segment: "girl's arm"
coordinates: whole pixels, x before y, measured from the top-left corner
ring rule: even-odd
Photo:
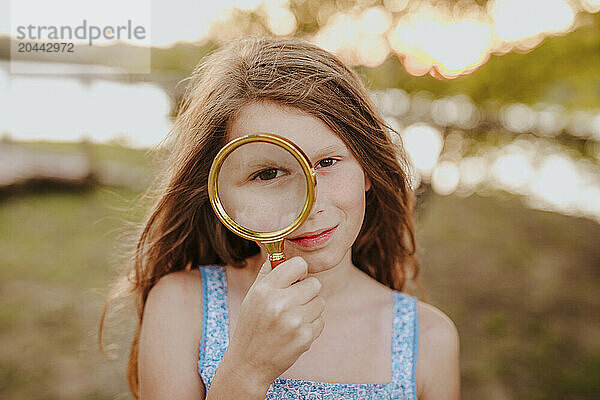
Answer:
[[[160,279],[151,290],[145,305],[139,341],[138,371],[139,383],[139,399],[144,400],[166,399],[193,400],[205,399],[205,387],[198,373],[199,340],[202,330],[202,288],[200,274],[195,271],[190,272],[182,271],[168,274]]]
[[[457,330],[452,320],[435,307],[419,301],[417,309],[419,329],[418,345],[417,378],[418,400],[458,400],[460,395],[459,346],[459,338]]]

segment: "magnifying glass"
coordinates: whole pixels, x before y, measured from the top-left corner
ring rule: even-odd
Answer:
[[[221,222],[234,233],[244,238],[262,243],[268,251],[272,269],[284,261],[283,245],[284,239],[302,225],[309,215],[316,197],[316,174],[308,158],[300,148],[290,140],[274,134],[259,133],[240,137],[230,142],[219,151],[212,163],[208,179],[208,192],[212,207]]]

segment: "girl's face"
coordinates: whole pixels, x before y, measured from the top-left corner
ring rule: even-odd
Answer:
[[[261,132],[277,134],[291,140],[305,152],[315,169],[317,177],[317,197],[308,219],[285,240],[284,249],[288,259],[295,256],[301,256],[308,262],[310,274],[332,269],[343,261],[351,262],[351,247],[359,233],[363,221],[365,209],[365,191],[370,190],[370,182],[357,161],[341,139],[322,121],[298,109],[269,102],[253,102],[242,108],[237,117],[229,126],[229,141],[248,134]],[[262,252],[265,257],[267,252],[261,245]]]

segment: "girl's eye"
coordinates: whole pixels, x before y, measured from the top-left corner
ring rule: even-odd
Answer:
[[[322,160],[317,163],[317,167],[328,167],[333,165],[339,160],[332,158],[327,158]]]
[[[266,181],[271,180],[281,175],[278,174],[279,170],[275,168],[269,168],[271,169],[266,169],[256,174],[252,177],[252,180],[257,180]]]

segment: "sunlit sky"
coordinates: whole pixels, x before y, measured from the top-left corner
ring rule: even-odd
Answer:
[[[504,53],[513,49],[526,50],[537,46],[546,35],[564,33],[574,28],[576,15],[580,10],[574,8],[568,0],[491,0],[485,8],[466,2],[458,2],[451,8],[445,8],[426,2],[409,2],[401,0],[389,0],[386,8],[378,6],[355,12],[337,13],[330,18],[325,26],[314,38],[317,43],[330,50],[344,54],[354,64],[378,66],[392,51],[404,58],[404,65],[408,72],[414,75],[423,75],[435,68],[439,74],[449,78],[472,71],[485,62],[492,53]],[[600,1],[585,0],[586,10],[593,12],[600,10]],[[395,19],[389,9],[406,12]]]
[[[578,12],[600,12],[600,0],[581,0],[577,2],[566,0],[491,0],[483,7],[469,1],[460,1],[444,7],[429,1],[385,0],[384,6],[369,6],[371,0],[358,1],[355,8],[347,11],[323,10],[319,11],[319,20],[323,26],[311,40],[325,48],[340,54],[350,63],[371,66],[378,66],[392,53],[402,56],[407,72],[416,75],[423,75],[435,69],[441,75],[450,78],[472,71],[486,61],[491,54],[500,54],[514,49],[525,50],[538,46],[546,35],[565,33],[575,28]],[[289,0],[223,0],[211,2],[201,1],[174,0],[167,2],[155,0],[134,0],[135,7],[122,8],[126,3],[119,3],[119,15],[101,17],[94,13],[94,17],[107,23],[128,18],[146,23],[147,15],[151,15],[150,42],[156,46],[168,46],[178,41],[201,41],[211,38],[218,40],[237,33],[238,25],[228,22],[235,9],[255,12],[264,19],[271,32],[277,35],[287,35],[295,33],[298,23],[290,7]],[[91,3],[72,0],[56,0],[62,2],[72,2],[79,7],[50,7],[43,13],[37,14],[35,20],[55,24],[65,20],[75,25],[81,18],[81,6],[89,7]],[[0,12],[0,32],[10,33],[9,12]],[[21,0],[13,4],[27,3],[54,4],[39,0]],[[108,0],[100,3],[106,9],[117,0]],[[24,17],[33,21],[31,12]],[[9,2],[4,2],[0,7],[7,8]]]

